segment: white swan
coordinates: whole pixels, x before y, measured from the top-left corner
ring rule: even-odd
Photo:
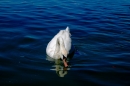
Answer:
[[[46,50],[47,55],[54,59],[60,59],[60,57],[63,61],[65,67],[69,66],[68,65],[66,61],[67,57],[70,53],[74,51],[75,50],[71,50],[72,48],[71,39],[70,35],[71,36],[69,29],[69,27],[68,27],[64,30],[60,30],[58,34],[56,34],[52,40],[48,43]]]

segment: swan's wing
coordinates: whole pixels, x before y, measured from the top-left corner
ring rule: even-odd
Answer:
[[[52,40],[48,43],[46,50],[47,55],[48,55],[53,58],[53,57],[56,47],[57,36],[54,36]]]
[[[71,40],[70,33],[69,32],[65,30],[63,35],[62,36],[66,50],[69,52],[71,48]]]
[[[60,58],[64,56],[61,56],[60,47],[58,40],[59,41],[58,39],[59,35],[59,32],[58,34],[54,36],[52,40],[48,43],[46,51],[49,56],[55,59],[59,59]]]
[[[56,59],[59,59],[60,57],[60,52],[59,54],[60,48],[60,46],[58,42],[58,38],[56,41],[54,53],[53,57]]]

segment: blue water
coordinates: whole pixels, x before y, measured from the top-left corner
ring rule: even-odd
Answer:
[[[23,86],[27,85],[30,86],[34,85],[35,86],[72,86],[70,85],[77,86],[129,86],[130,82],[130,0],[0,0],[0,86],[16,85],[18,86],[22,85]],[[58,61],[58,65],[55,61],[48,61],[48,57],[46,55],[46,47],[48,43],[51,39],[58,31],[67,27],[68,25],[71,31],[72,39],[73,44],[77,50],[74,55],[72,59],[69,60],[70,68],[65,69],[62,62]]]

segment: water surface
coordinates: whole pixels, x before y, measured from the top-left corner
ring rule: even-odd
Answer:
[[[65,1],[57,0],[27,0],[29,1],[21,0],[1,0],[0,3],[0,56],[0,82],[1,86],[14,85],[34,85],[41,86],[45,85],[49,86],[56,85],[69,86],[73,85],[78,86],[128,86],[130,83],[130,57],[130,10],[130,0],[83,0],[85,1],[77,0],[63,0]],[[67,27],[69,25],[72,36],[73,44],[77,50],[73,58],[69,60],[70,68],[64,70],[62,62],[58,61],[48,61],[46,54],[46,47],[48,43],[51,39],[58,31]]]

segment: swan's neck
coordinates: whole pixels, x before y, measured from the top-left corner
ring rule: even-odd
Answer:
[[[65,49],[65,45],[63,40],[60,36],[58,39],[58,41],[60,46],[60,50],[61,54],[65,56],[66,58],[68,53],[67,50]]]

